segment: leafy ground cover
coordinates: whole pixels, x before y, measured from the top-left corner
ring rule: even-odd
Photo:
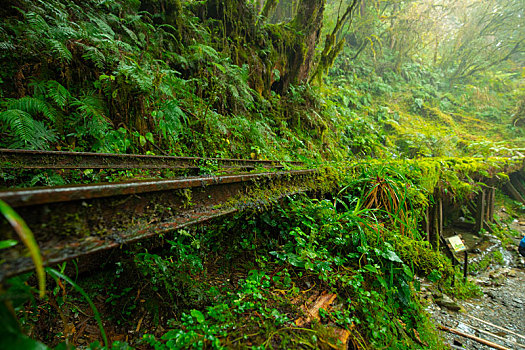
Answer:
[[[395,161],[390,164],[363,162],[353,167],[327,171],[328,179],[344,184],[315,199],[300,195],[288,198],[264,211],[247,210],[205,226],[179,231],[165,237],[165,248],[145,244],[131,247],[99,268],[101,272],[82,278],[76,277],[74,262],[48,272],[54,279],[48,280],[49,290],[45,298],[37,298],[31,277],[21,276],[9,280],[2,300],[9,300],[25,333],[53,347],[82,346],[103,347],[100,325],[114,348],[307,348],[339,348],[346,344],[358,348],[444,348],[427,316],[418,294],[421,278],[426,278],[450,294],[466,298],[480,292],[473,283],[462,284],[459,269],[454,269],[448,259],[422,239],[420,211],[424,210],[436,188],[446,188],[457,197],[469,195],[478,182],[476,176],[497,176],[500,169],[508,166],[508,159],[495,159],[490,162],[443,159],[423,163],[416,161]],[[9,342],[18,335],[14,320],[12,328],[5,331]]]

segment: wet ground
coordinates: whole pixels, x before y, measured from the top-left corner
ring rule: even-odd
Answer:
[[[445,331],[441,331],[444,341],[454,349],[525,349],[525,268],[524,259],[518,254],[517,249],[519,238],[515,237],[507,249],[503,248],[500,240],[493,236],[487,235],[485,240],[477,240],[478,245],[474,251],[478,254],[471,255],[472,261],[479,261],[488,254],[501,253],[499,261],[493,262],[486,268],[474,275],[470,275],[469,279],[481,287],[483,293],[482,297],[465,301],[449,299],[446,295],[442,297],[446,302],[436,303],[439,292],[433,291],[429,284],[423,290],[423,296],[430,301],[427,310],[431,315],[436,325],[442,325],[496,344],[495,348],[471,339]],[[525,235],[525,220],[512,220],[507,226]],[[475,241],[470,238],[466,241],[468,245]]]

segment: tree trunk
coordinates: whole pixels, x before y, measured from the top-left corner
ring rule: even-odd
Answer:
[[[312,66],[316,46],[319,40],[321,31],[325,0],[300,0],[297,13],[294,19],[290,24],[292,29],[288,38],[284,43],[283,62],[281,62],[283,69],[281,73],[281,79],[272,87],[274,91],[285,94],[291,84],[299,84],[307,81]]]

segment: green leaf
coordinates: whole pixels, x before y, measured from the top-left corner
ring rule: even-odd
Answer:
[[[15,240],[7,239],[9,240],[4,240],[0,241],[0,249],[5,249],[13,246],[19,243]]]
[[[44,297],[45,293],[45,276],[42,257],[37,243],[32,232],[24,221],[8,204],[1,200],[0,201],[0,211],[11,225],[17,233],[22,241],[29,250],[32,259],[35,265],[39,285],[40,297]]]
[[[226,70],[224,66],[218,63],[214,62],[211,63],[218,68],[221,72],[225,74],[226,72]]]
[[[391,250],[386,250],[386,251],[383,256],[385,258],[393,262],[398,262],[402,263],[403,262],[395,252]]]
[[[305,263],[305,269],[308,270],[313,270],[313,266],[314,266],[312,262],[308,260]]]
[[[139,141],[141,146],[145,146],[146,142],[147,142],[145,137],[142,135],[139,136]]]
[[[409,280],[412,280],[414,277],[414,275],[412,271],[409,266],[408,266],[404,264],[403,265],[403,269],[404,273],[408,276]]]
[[[378,273],[378,269],[375,266],[368,264],[364,266],[364,269],[372,273]]]
[[[154,138],[152,133],[150,132],[146,133],[145,135],[146,141],[147,139],[150,143],[154,144]]]
[[[197,321],[197,322],[201,323],[205,322],[205,318],[203,314],[198,310],[192,309],[190,313]]]

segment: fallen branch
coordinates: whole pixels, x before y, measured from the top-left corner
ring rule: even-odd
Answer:
[[[511,349],[489,341],[487,340],[470,334],[464,333],[456,329],[455,329],[440,325],[437,327],[441,330],[447,331],[454,334],[471,339],[482,344],[486,345],[495,349],[502,350],[511,350]]]
[[[475,320],[493,327],[501,330],[508,333],[516,336],[525,340],[525,336],[521,335],[517,333],[502,327],[489,322],[467,314],[464,315]]]
[[[481,333],[483,333],[500,340],[514,345],[523,348],[525,348],[525,345],[521,344],[505,338],[497,335],[493,333],[467,324],[472,329]]]

